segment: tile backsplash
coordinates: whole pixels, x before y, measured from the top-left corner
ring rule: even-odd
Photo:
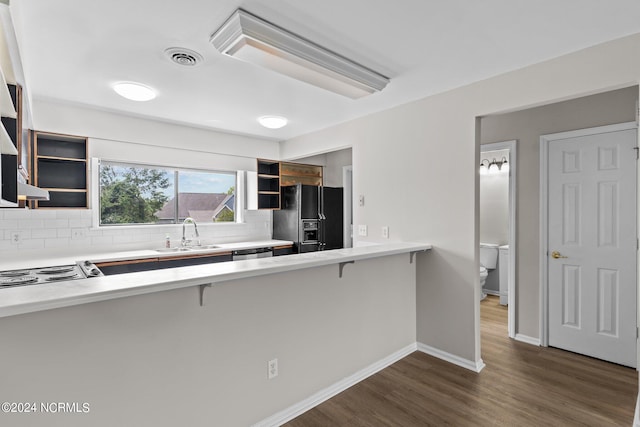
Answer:
[[[0,254],[0,270],[2,266],[2,259],[7,259],[32,255],[37,256],[58,255],[62,252],[67,255],[129,250],[148,249],[164,247],[166,234],[170,236],[172,246],[179,245],[182,234],[182,225],[108,227],[94,228],[92,222],[92,209],[79,210],[65,209],[54,210],[0,209]],[[270,239],[272,234],[270,211],[245,211],[243,223],[223,224],[197,224],[201,241],[208,244],[250,240]],[[187,225],[188,237],[193,231],[193,225]]]

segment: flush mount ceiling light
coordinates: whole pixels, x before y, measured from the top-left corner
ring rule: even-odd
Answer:
[[[113,90],[121,96],[130,100],[137,101],[148,101],[156,97],[156,92],[148,86],[139,83],[129,82],[120,82],[113,85]]]
[[[388,78],[348,59],[247,12],[239,8],[211,37],[210,41],[221,53],[244,60],[339,94],[355,99],[380,91],[389,83]]]
[[[278,116],[263,116],[258,118],[258,122],[263,126],[270,129],[278,129],[284,127],[288,123],[288,119],[284,117]]]

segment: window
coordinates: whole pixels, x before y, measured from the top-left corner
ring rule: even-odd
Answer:
[[[174,224],[182,222],[185,218],[190,217],[201,223],[235,222],[236,198],[235,193],[236,173],[178,169],[172,168],[101,161],[99,169],[99,195],[100,225]]]

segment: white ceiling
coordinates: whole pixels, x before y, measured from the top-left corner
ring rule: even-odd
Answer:
[[[482,0],[328,0],[318,1],[282,0],[182,0],[178,1],[132,0],[91,1],[83,0],[11,0],[12,13],[20,47],[26,83],[32,97],[64,101],[135,115],[278,140],[283,140],[571,52],[640,31],[640,1],[636,0]],[[355,101],[218,53],[209,42],[210,36],[239,6],[286,29],[390,77],[392,82],[379,93]],[[128,101],[114,93],[110,86],[116,81],[138,81],[155,88],[160,95],[149,103]],[[188,48],[202,54],[205,61],[197,67],[179,66],[169,61],[163,51],[174,46]],[[289,117],[289,125],[279,130],[264,129],[255,120],[266,113]]]

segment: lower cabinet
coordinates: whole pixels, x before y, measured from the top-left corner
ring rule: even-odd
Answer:
[[[98,263],[96,265],[104,275],[111,275],[171,268],[204,264],[232,261],[232,252],[224,252],[213,254],[197,254],[183,255],[172,257],[150,258],[131,260],[126,260]]]
[[[153,270],[158,269],[158,258],[150,258],[152,259],[132,260],[127,260],[108,262],[100,263],[96,263],[96,266],[101,270],[104,275],[111,275]]]
[[[203,254],[191,254],[162,257],[104,262],[95,263],[105,276],[111,275],[147,271],[170,268],[225,262],[233,260],[232,251],[227,252],[222,252]],[[294,253],[294,249],[293,245],[285,245],[273,247],[273,256],[289,255]]]
[[[294,250],[293,245],[287,245],[283,246],[279,246],[273,247],[273,256],[289,255],[294,253]]]
[[[159,258],[158,269],[180,267],[214,263],[232,261],[232,252],[225,252],[223,253],[218,253],[214,255],[209,254],[205,255],[197,255],[174,257],[167,257]]]

